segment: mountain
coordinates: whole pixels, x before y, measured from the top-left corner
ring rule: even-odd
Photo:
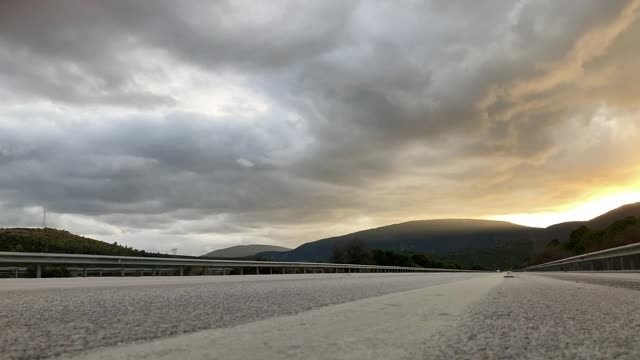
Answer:
[[[574,221],[572,222],[566,222],[553,225],[546,228],[547,233],[549,234],[552,239],[558,239],[560,240],[568,238],[571,232],[580,227],[588,223],[584,221]]]
[[[233,246],[228,248],[220,249],[213,251],[201,256],[201,257],[214,258],[241,258],[253,256],[259,253],[265,252],[274,253],[282,252],[291,250],[291,249],[284,247],[269,245],[254,244],[252,245],[245,245]]]
[[[269,252],[257,254],[258,256],[283,261],[328,261],[335,245],[354,239],[362,240],[370,249],[379,249],[431,254],[445,259],[470,265],[479,265],[492,268],[497,267],[515,267],[527,261],[532,251],[537,247],[541,247],[551,239],[545,229],[528,227],[500,221],[462,219],[448,219],[444,220],[432,220],[414,221],[367,230],[341,236],[324,239],[304,244],[297,248],[287,252],[273,253]]]
[[[578,221],[561,223],[553,225],[547,228],[547,231],[552,234],[554,238],[561,240],[566,240],[569,236],[571,232],[582,226],[586,226],[595,230],[601,230],[615,222],[630,217],[640,217],[640,203],[634,203],[625,205],[601,215],[588,221]]]
[[[640,217],[640,203],[634,203],[632,204],[628,204],[608,212],[593,219],[585,223],[586,226],[595,229],[600,230],[608,226],[617,221],[630,217]]]
[[[552,226],[554,230],[571,230],[567,236],[556,236],[557,241],[551,241],[532,255],[532,264],[539,264],[585,253],[607,249],[614,247],[640,242],[640,203],[635,203],[622,206],[588,221],[565,223]]]
[[[615,221],[603,228],[595,228],[584,225],[578,228],[572,232],[568,239],[564,241],[554,240],[548,243],[533,256],[533,264],[537,264],[544,263],[569,257],[636,243],[640,243],[640,217],[632,216]]]
[[[615,221],[631,216],[640,216],[640,203],[623,206],[586,222],[570,222],[553,225],[547,228],[528,227],[500,221],[459,219],[414,221],[361,231],[346,235],[328,238],[304,244],[290,251],[277,253],[265,252],[256,255],[260,257],[284,261],[328,261],[335,245],[354,239],[362,240],[370,249],[380,249],[432,254],[441,258],[467,265],[478,265],[490,268],[517,268],[529,264],[532,254],[545,247],[548,242],[553,239],[566,240],[573,231],[583,225],[596,229],[604,228]]]

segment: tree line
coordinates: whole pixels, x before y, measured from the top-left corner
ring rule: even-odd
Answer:
[[[119,256],[167,256],[163,254],[147,252],[143,250],[139,250],[126,246],[119,245],[117,242],[111,243],[100,241],[73,234],[67,231],[48,228],[16,228],[4,229],[0,228],[0,251],[23,252],[69,253],[74,254],[110,255]]]
[[[443,261],[429,254],[412,252],[380,249],[369,249],[365,242],[359,239],[354,239],[337,243],[333,246],[329,262],[336,263],[388,266],[411,267],[434,268],[463,269],[482,270],[483,268],[479,266],[467,266],[452,262]]]
[[[567,240],[563,241],[554,239],[547,243],[541,251],[534,255],[533,264],[540,264],[582,254],[593,252],[640,242],[640,218],[636,217],[629,217],[615,222],[603,229],[599,230],[592,229],[587,226],[582,226],[572,232]]]

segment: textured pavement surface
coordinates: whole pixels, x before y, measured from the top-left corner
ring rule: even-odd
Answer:
[[[36,286],[0,283],[0,358],[13,359],[60,355],[81,359],[280,359],[284,358],[331,359],[640,359],[640,273],[515,273],[508,277],[501,273],[484,274],[369,274],[347,275],[251,276],[239,277],[124,279],[120,286],[98,282],[90,285],[79,283],[65,286],[63,282],[52,288],[37,291]],[[80,279],[82,283],[101,279]]]
[[[456,324],[441,331],[436,338],[431,340],[427,358],[444,359],[640,359],[640,342],[637,337],[640,332],[640,293],[637,286],[640,282],[640,274],[572,274],[562,273],[544,274],[516,273],[513,278],[507,278],[457,320]],[[621,282],[628,286],[620,286]]]
[[[324,306],[484,276],[480,274],[458,273],[433,273],[429,274],[348,274],[203,277],[182,277],[37,279],[5,279],[0,282],[0,359],[29,359],[50,357],[105,346],[164,337],[207,329],[232,326],[278,316],[293,314]]]
[[[482,298],[503,279],[493,273],[480,277],[370,298],[321,308],[293,315],[273,318],[228,328],[215,329],[154,341],[100,350],[80,355],[74,359],[91,360],[142,359],[167,360],[186,358],[193,360],[225,359],[230,360],[299,359],[324,359],[328,360],[351,359],[424,359],[424,345],[444,327],[464,312],[467,307]]]

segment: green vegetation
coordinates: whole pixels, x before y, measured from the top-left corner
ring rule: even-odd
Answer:
[[[371,252],[371,256],[374,264],[378,265],[393,266],[421,267],[426,268],[466,269],[475,270],[483,270],[482,266],[465,266],[460,264],[439,259],[429,254],[397,251],[389,250],[373,249]]]
[[[342,243],[338,243],[334,245],[329,261],[333,263],[350,264],[373,264],[371,254],[365,242],[359,239],[353,239]]]
[[[41,277],[45,278],[71,277],[71,272],[64,266],[53,266],[49,265],[42,268]],[[36,265],[29,265],[26,270],[25,277],[30,278],[36,278]]]
[[[82,254],[105,255],[134,256],[150,256],[159,255],[119,245],[116,243],[110,244],[106,242],[96,240],[72,234],[67,231],[48,228],[35,228],[31,229],[21,228],[4,229],[0,228],[0,251],[23,252],[37,252],[60,253]]]
[[[254,256],[260,253],[269,252],[279,252],[288,251],[292,249],[279,246],[259,244],[251,244],[249,245],[243,245],[233,246],[226,248],[215,250],[201,256],[201,257],[218,259],[221,258],[233,259],[235,258],[239,259]]]
[[[582,254],[640,242],[640,218],[631,216],[624,219],[614,222],[602,230],[594,230],[584,225],[575,230],[570,234],[569,239],[563,242],[555,239],[546,244],[545,248],[534,256],[533,264],[538,264],[561,259]]]
[[[493,244],[487,244],[487,246],[482,248],[477,248],[440,255],[437,257],[443,261],[467,265],[467,267],[474,265],[479,265],[486,269],[497,270],[514,270],[523,268],[529,265],[536,246],[543,247],[543,242],[535,240],[525,240],[515,239],[511,241],[497,241]]]
[[[353,239],[344,243],[336,244],[332,251],[330,262],[338,263],[361,264],[388,266],[435,268],[462,269],[482,270],[481,266],[463,266],[457,263],[444,261],[436,258],[428,254],[393,250],[375,249],[370,250],[362,240],[357,239]]]
[[[532,265],[545,263],[561,259],[570,257],[576,255],[566,249],[558,239],[553,239],[541,250],[533,255]]]

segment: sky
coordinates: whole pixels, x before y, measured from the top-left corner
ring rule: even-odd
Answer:
[[[0,2],[0,227],[41,227],[43,209],[47,209],[47,226],[152,251],[200,254],[231,245],[261,243],[293,247],[312,240],[402,221],[436,218],[474,218],[506,220],[532,226],[546,226],[567,220],[584,220],[624,204],[640,201],[640,70],[640,1],[597,0],[377,1],[185,1],[7,0]]]

